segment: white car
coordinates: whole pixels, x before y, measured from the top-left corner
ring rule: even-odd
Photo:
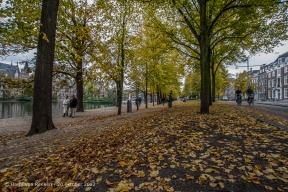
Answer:
[[[229,100],[227,96],[224,96],[220,99],[223,100],[228,101]]]

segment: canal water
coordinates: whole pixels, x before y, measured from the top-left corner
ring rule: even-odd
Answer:
[[[0,101],[0,119],[10,118],[28,116],[32,116],[32,102],[28,102],[10,101]],[[83,103],[84,109],[85,110],[101,108],[109,107],[116,106],[111,103],[112,104],[110,104],[88,103]],[[63,102],[52,102],[52,114],[61,114],[63,110],[62,103]]]

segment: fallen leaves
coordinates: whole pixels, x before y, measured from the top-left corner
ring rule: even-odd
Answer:
[[[193,188],[199,186],[215,190],[229,190],[228,186],[237,185],[244,180],[248,185],[252,183],[262,190],[287,190],[282,186],[287,186],[288,177],[287,140],[287,132],[281,132],[262,122],[258,122],[254,119],[226,105],[212,105],[210,114],[199,114],[195,105],[188,107],[186,102],[184,106],[174,107],[170,110],[150,114],[149,118],[140,118],[112,128],[107,127],[104,132],[84,137],[80,137],[54,154],[41,156],[17,167],[6,168],[0,170],[0,188],[7,182],[33,182],[37,181],[53,183],[52,187],[38,189],[56,190],[75,189],[74,183],[80,183],[82,188],[86,191],[94,191],[96,187],[102,186],[104,191],[139,191],[143,190],[156,191],[181,191],[182,187],[187,184]],[[85,182],[92,182],[93,186],[85,185]],[[30,186],[29,191],[36,187]]]

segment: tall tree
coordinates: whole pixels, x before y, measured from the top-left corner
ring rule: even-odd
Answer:
[[[96,55],[98,57],[97,60],[96,66],[92,67],[94,71],[98,69],[102,72],[104,72],[108,77],[116,82],[117,98],[118,115],[122,114],[121,113],[122,107],[122,100],[123,88],[125,80],[125,74],[128,66],[131,62],[133,56],[130,45],[133,38],[135,38],[136,32],[139,27],[138,22],[134,21],[140,21],[139,14],[135,12],[137,5],[131,0],[122,0],[118,1],[106,0],[102,0],[97,3],[102,6],[102,21],[106,25],[102,27],[103,31],[101,41],[101,47],[99,51]]]
[[[37,48],[37,41],[38,33],[40,22],[41,4],[41,0],[35,0],[33,1],[1,1],[0,6],[0,58],[4,58],[7,56],[14,54],[27,52],[28,51]]]
[[[73,81],[73,85],[76,85],[77,97],[78,102],[77,109],[78,112],[84,112],[83,103],[83,94],[84,88],[83,88],[85,80],[91,76],[86,69],[90,62],[93,62],[92,57],[94,60],[93,54],[95,54],[100,37],[99,35],[100,31],[100,25],[97,19],[97,7],[94,3],[90,4],[87,0],[78,1],[72,0],[64,0],[60,2],[57,31],[56,58],[56,62],[54,66],[54,73],[59,74],[62,80],[64,75],[66,80],[68,78],[68,82]]]
[[[190,37],[187,32],[181,34],[182,38],[179,38],[179,33],[177,40],[182,43],[183,47],[187,47],[192,50],[195,46],[198,47],[198,51],[200,60],[201,86],[201,98],[200,113],[209,113],[210,87],[210,68],[211,52],[214,46],[219,42],[225,42],[227,45],[231,39],[242,38],[244,42],[246,37],[249,38],[245,47],[247,48],[251,45],[252,39],[256,37],[261,38],[262,42],[268,42],[272,39],[278,39],[273,42],[287,37],[285,30],[287,29],[287,17],[285,17],[285,7],[280,5],[275,1],[264,0],[260,2],[256,0],[246,0],[240,1],[236,0],[226,1],[196,0],[185,1],[179,0],[158,1],[160,2],[165,2],[157,7],[162,16],[162,23],[168,25],[174,24],[174,30],[170,31],[179,31],[178,29],[187,28],[190,32]],[[168,1],[172,7],[171,7],[179,13],[178,22],[171,23],[170,20],[175,18],[175,13],[168,12],[165,10],[170,10]],[[256,46],[258,51],[261,50],[260,46],[265,44],[260,42],[258,47]],[[261,31],[262,35],[255,35]],[[191,37],[196,40],[196,44],[191,38]],[[279,27],[280,23],[284,28]],[[193,42],[192,46],[188,43]]]
[[[38,42],[36,66],[34,88],[33,107],[33,111],[32,122],[30,130],[27,135],[28,136],[39,133],[42,133],[55,128],[52,119],[52,76],[54,57],[55,41],[57,20],[57,16],[59,4],[59,0],[43,0],[42,2],[41,23]]]

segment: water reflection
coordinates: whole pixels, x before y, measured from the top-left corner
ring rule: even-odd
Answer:
[[[3,101],[4,102],[0,102],[0,109],[1,119],[17,117],[28,116],[32,116],[32,102],[24,102],[14,101],[16,102],[11,101],[7,102]],[[90,103],[83,103],[84,110],[102,108],[114,106],[113,104],[108,104]],[[62,108],[62,102],[52,102],[52,114],[62,114],[63,109]]]

